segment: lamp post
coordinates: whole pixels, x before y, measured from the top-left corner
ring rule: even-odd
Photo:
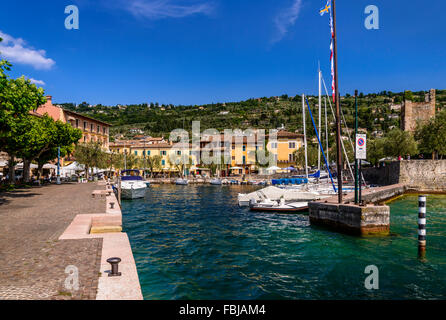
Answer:
[[[57,170],[57,185],[60,185],[61,184],[60,177],[60,145],[58,148],[58,155]]]

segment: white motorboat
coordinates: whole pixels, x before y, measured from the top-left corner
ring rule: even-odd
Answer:
[[[188,183],[189,183],[187,179],[184,179],[180,178],[176,180],[175,183],[177,185],[188,185]]]
[[[211,185],[222,185],[222,180],[217,178],[216,179],[212,179],[210,182]]]
[[[270,212],[291,213],[295,213],[304,211],[308,210],[308,202],[294,202],[286,204],[284,198],[281,198],[279,202],[267,199],[266,199],[259,203],[251,203],[250,208],[251,211]]]
[[[122,177],[121,178],[121,199],[133,199],[144,198],[146,192],[147,186],[143,179],[139,174],[139,170],[125,170],[121,172]]]

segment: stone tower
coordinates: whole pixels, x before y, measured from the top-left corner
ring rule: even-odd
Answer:
[[[414,102],[409,100],[405,100],[402,107],[401,114],[401,129],[405,131],[414,132],[418,123],[424,123],[428,121],[435,116],[436,110],[436,93],[435,89],[431,89],[425,96],[425,102]]]

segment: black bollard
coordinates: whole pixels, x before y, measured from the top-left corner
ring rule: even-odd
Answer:
[[[121,276],[121,272],[118,272],[118,265],[121,261],[121,259],[116,257],[112,258],[107,259],[107,262],[111,264],[111,274],[110,272],[108,276],[111,277],[117,276]]]
[[[110,208],[113,209],[114,209],[114,205],[115,203],[114,202],[110,202]]]

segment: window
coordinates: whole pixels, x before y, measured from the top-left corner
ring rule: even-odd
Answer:
[[[84,136],[83,138],[84,144],[86,141],[86,136]]]
[[[289,160],[290,162],[294,162],[295,161],[294,154],[289,154]]]
[[[275,142],[273,143],[271,143],[271,148],[273,149],[277,149],[277,143]]]
[[[107,128],[103,127],[103,134],[106,134],[106,129]]]
[[[289,148],[291,149],[295,149],[296,147],[296,143],[294,142],[289,142]]]
[[[236,157],[234,156],[232,156],[232,160],[236,161],[234,160],[236,160]]]
[[[162,166],[165,166],[165,160],[162,160]]]
[[[149,151],[151,150],[147,151],[147,155],[150,156],[151,155],[151,151]]]
[[[135,156],[139,155],[138,154],[138,151],[134,151]]]
[[[94,130],[94,125],[92,124],[91,123],[90,128],[91,132],[95,131]]]
[[[243,145],[243,151],[246,151],[246,145]]]
[[[121,152],[120,151],[120,149],[117,149],[117,153]]]
[[[181,151],[177,151],[177,155],[181,155]]]
[[[166,151],[161,151],[161,155],[165,156],[166,155]]]
[[[84,121],[84,130],[87,130],[87,123],[88,122]]]
[[[246,158],[247,157],[243,156],[243,164],[246,164]]]
[[[100,126],[98,124],[97,128],[97,132],[100,133]]]
[[[232,150],[235,150],[235,145],[233,143],[232,148]]]
[[[77,129],[79,126],[79,119],[77,119],[75,120],[76,126]]]

